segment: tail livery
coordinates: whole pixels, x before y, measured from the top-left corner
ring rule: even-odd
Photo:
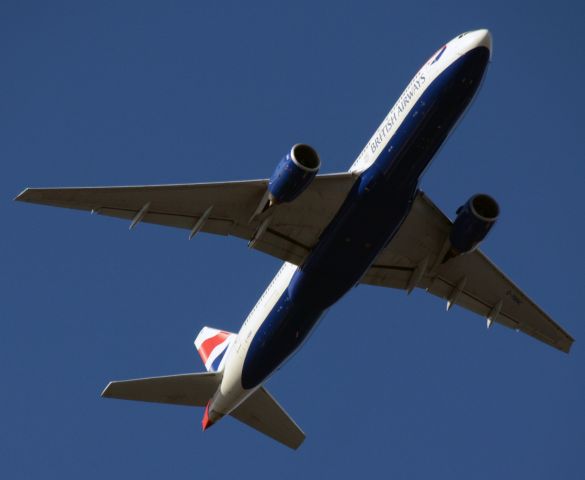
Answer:
[[[208,327],[204,327],[195,340],[195,346],[208,372],[215,372],[222,371],[227,357],[226,353],[236,337],[236,334]]]
[[[202,426],[204,431],[218,421],[224,415],[209,409],[214,397],[220,388],[223,375],[223,370],[236,334],[204,326],[194,343],[208,372],[185,374],[110,382],[102,393],[102,397],[180,405],[204,407]],[[261,386],[236,408],[229,412],[230,416],[283,444],[296,450],[304,440],[305,436],[303,432],[265,388]]]

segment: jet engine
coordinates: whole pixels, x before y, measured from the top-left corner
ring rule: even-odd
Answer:
[[[282,158],[271,177],[268,184],[269,200],[271,205],[290,202],[297,198],[309,185],[316,175],[320,167],[320,159],[316,151],[308,145],[304,144],[295,144],[288,154]]]
[[[464,254],[473,251],[481,243],[495,223],[499,214],[499,207],[496,201],[491,197],[485,194],[476,194],[457,210],[457,217],[454,222],[450,233],[451,253],[450,257],[460,254]]]

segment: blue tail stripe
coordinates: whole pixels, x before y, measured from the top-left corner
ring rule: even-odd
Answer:
[[[226,341],[226,345],[222,352],[219,354],[213,362],[210,368],[211,371],[217,371],[220,364],[227,350],[227,343]]]

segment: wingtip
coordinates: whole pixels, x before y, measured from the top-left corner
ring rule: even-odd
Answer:
[[[101,393],[100,397],[105,398],[110,397],[109,393],[108,391],[110,387],[113,383],[114,382],[109,382],[106,386]]]
[[[293,450],[297,451],[302,444],[303,444],[306,439],[306,437],[305,433],[301,431],[301,437],[292,442],[291,442],[285,445],[287,446]]]
[[[560,347],[561,351],[565,352],[563,353],[569,354],[574,342],[574,339],[570,338],[572,339]]]
[[[29,188],[25,188],[24,190],[19,193],[16,197],[14,197],[13,201],[26,201],[26,195],[30,189]]]

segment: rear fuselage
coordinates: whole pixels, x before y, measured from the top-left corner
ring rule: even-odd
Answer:
[[[209,417],[216,419],[230,412],[257,388],[290,356],[298,349],[327,309],[357,284],[379,253],[395,235],[409,212],[420,178],[435,154],[474,96],[482,80],[490,57],[491,39],[487,31],[479,30],[458,36],[433,55],[417,73],[350,169],[356,176],[356,181],[343,204],[301,266],[285,263],[245,321],[227,356],[222,383],[209,405]]]

